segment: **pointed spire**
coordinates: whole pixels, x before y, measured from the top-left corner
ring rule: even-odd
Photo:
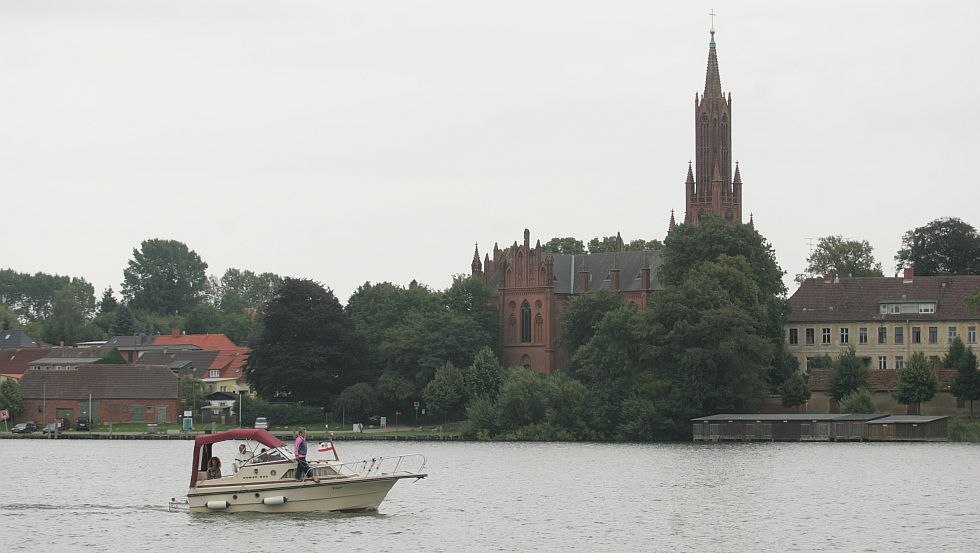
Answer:
[[[754,229],[754,222],[753,215],[750,211],[750,221],[748,222],[748,226],[753,229]]]
[[[739,167],[738,161],[736,161],[735,176],[734,174],[733,183],[734,185],[739,186],[742,184]]]
[[[616,252],[620,252],[624,250],[623,249],[624,244],[620,232],[617,232],[616,240],[615,249]]]
[[[471,265],[472,275],[482,275],[482,266],[479,254],[478,247],[478,243],[475,244],[473,259]]]
[[[676,226],[675,218],[674,214],[674,210],[671,210],[670,220],[669,223],[668,234],[674,230]]]
[[[703,96],[706,98],[710,96],[717,97],[723,97],[720,80],[720,75],[716,50],[716,46],[714,38],[715,31],[714,31],[713,24],[710,32],[711,36],[709,47],[709,51],[704,93]]]
[[[695,184],[694,177],[692,169],[692,164],[690,160],[689,159],[689,164],[687,176],[686,180],[686,184],[692,185]]]

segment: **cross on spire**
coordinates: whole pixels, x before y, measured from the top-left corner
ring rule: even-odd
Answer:
[[[718,15],[713,11],[713,7],[709,13],[709,14],[711,18],[711,22],[710,33],[714,34],[715,30],[714,25],[714,19],[715,15]]]

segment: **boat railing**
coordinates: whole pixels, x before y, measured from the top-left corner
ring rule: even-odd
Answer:
[[[400,474],[421,474],[426,464],[426,458],[421,454],[415,453],[384,457],[378,457],[330,465],[341,474],[355,474],[363,476],[380,476]]]

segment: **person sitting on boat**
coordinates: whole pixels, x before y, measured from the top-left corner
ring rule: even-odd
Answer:
[[[319,479],[312,471],[306,459],[307,451],[306,432],[305,428],[301,427],[297,431],[297,436],[294,443],[294,455],[297,461],[297,467],[295,471],[295,476],[296,480],[302,481],[311,476],[314,482],[319,483]]]
[[[208,461],[207,479],[217,479],[222,477],[221,470],[221,460],[217,457],[213,457]]]
[[[246,444],[243,443],[239,445],[238,452],[235,459],[234,468],[236,473],[244,464],[254,457],[254,453],[248,450]]]

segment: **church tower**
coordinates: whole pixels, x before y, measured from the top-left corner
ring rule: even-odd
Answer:
[[[726,96],[722,91],[715,39],[715,31],[712,24],[704,91],[702,96],[695,95],[695,161],[693,171],[689,163],[686,184],[686,207],[684,223],[697,224],[703,214],[712,214],[720,216],[730,222],[741,222],[741,177],[736,163],[734,178],[732,172],[731,139],[731,95]]]

